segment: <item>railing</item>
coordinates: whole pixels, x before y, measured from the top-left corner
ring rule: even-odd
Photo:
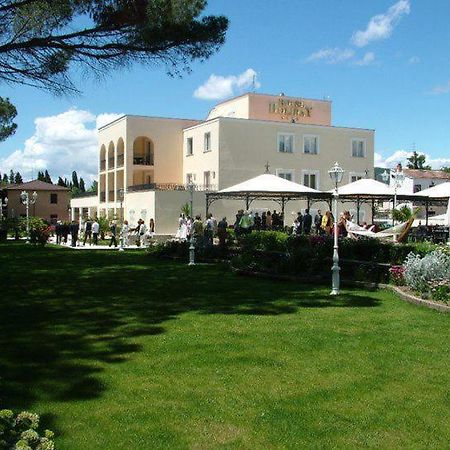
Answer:
[[[106,167],[106,160],[101,160],[100,163],[100,171],[105,171]]]
[[[122,154],[117,156],[117,167],[122,167],[124,164],[124,155]]]
[[[154,160],[153,156],[150,156],[146,157],[134,157],[133,160],[133,164],[136,165],[146,165],[153,166],[154,164]]]
[[[108,159],[108,165],[109,163],[108,167],[109,169],[114,168],[114,157]]]
[[[105,202],[106,200],[106,194],[105,192],[101,192],[100,195],[100,202]]]
[[[150,190],[169,191],[173,190],[180,191],[189,191],[191,186],[182,184],[170,183],[148,183],[139,185],[129,186],[127,190],[129,192],[141,191]],[[193,191],[216,191],[218,186],[210,184],[211,185],[193,185]]]

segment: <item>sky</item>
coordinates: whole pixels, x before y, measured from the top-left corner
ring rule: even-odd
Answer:
[[[74,80],[82,91],[82,95],[55,97],[46,92],[29,87],[0,85],[0,96],[7,96],[18,108],[18,132],[0,145],[0,173],[19,170],[25,179],[30,179],[39,170],[48,169],[53,178],[68,176],[76,169],[88,182],[95,179],[97,170],[97,127],[124,113],[154,116],[203,119],[218,101],[256,88],[256,92],[333,100],[333,125],[375,129],[375,165],[394,166],[405,159],[413,149],[426,154],[433,167],[450,166],[450,28],[448,22],[450,15],[450,2],[446,0],[329,0],[210,0],[206,14],[224,14],[231,21],[225,45],[207,61],[193,64],[191,73],[180,78],[168,76],[164,67],[146,67],[135,65],[131,69],[114,71],[101,80],[75,76]]]

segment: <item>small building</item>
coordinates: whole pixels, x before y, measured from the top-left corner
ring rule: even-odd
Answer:
[[[410,169],[405,168],[403,171],[405,178],[400,191],[405,194],[416,193],[442,183],[450,181],[450,173],[440,170],[432,170]]]
[[[22,204],[20,196],[23,191],[27,192],[31,198],[33,192],[37,192],[36,202],[29,206],[29,215],[39,217],[50,223],[54,224],[58,220],[69,221],[70,199],[70,189],[63,186],[56,185],[38,180],[33,180],[25,183],[5,186],[3,196],[8,198],[8,202],[6,214],[9,218],[26,216],[26,206]]]

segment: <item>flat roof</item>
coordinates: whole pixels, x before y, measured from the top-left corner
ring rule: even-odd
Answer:
[[[114,124],[119,121],[120,121],[129,117],[133,117],[147,119],[167,120],[182,121],[193,121],[200,122],[203,120],[199,119],[177,118],[164,117],[158,116],[149,116],[141,115],[129,114],[125,114],[104,125],[98,128],[98,130],[101,130],[110,126]]]

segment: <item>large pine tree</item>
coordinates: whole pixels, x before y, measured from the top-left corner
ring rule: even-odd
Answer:
[[[14,182],[15,180],[15,184],[19,184],[23,183],[23,179],[20,173],[18,171],[15,175]]]
[[[47,170],[45,170],[44,179],[44,181],[48,183],[52,183],[52,181],[50,176]]]

